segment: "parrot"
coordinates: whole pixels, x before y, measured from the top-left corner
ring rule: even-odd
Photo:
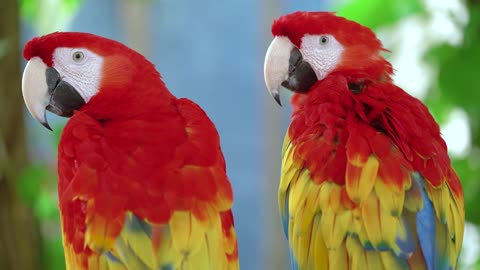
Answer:
[[[139,53],[117,41],[89,33],[77,32],[53,32],[30,40],[25,45],[23,55],[27,62],[22,79],[22,93],[27,108],[31,115],[46,128],[51,129],[46,118],[46,111],[69,118],[61,134],[58,146],[58,200],[66,268],[70,270],[175,270],[205,269],[218,270],[239,270],[237,241],[232,213],[233,191],[226,173],[226,166],[220,145],[219,135],[213,123],[199,105],[186,98],[177,98],[167,88],[155,66]]]
[[[277,17],[272,24],[273,39],[267,50],[264,63],[264,76],[267,90],[281,106],[280,89],[290,90],[291,120],[283,144],[278,200],[282,224],[289,246],[291,269],[300,270],[389,269],[441,270],[456,269],[463,239],[465,216],[463,192],[460,180],[453,168],[439,126],[425,105],[395,84],[392,78],[394,69],[384,56],[388,51],[370,28],[331,12],[323,11],[298,11]]]

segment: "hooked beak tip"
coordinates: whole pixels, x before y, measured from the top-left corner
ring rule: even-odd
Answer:
[[[282,106],[279,92],[278,90],[274,90],[276,91],[272,91],[272,95],[275,100],[278,104],[280,106]]]
[[[41,121],[40,123],[46,128],[51,131],[53,131],[51,127],[50,126],[47,121]]]

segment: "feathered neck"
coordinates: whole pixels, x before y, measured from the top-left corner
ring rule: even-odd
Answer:
[[[144,77],[141,81],[132,80],[128,83],[123,85],[117,85],[107,86],[100,89],[99,93],[92,97],[89,102],[79,110],[99,120],[119,120],[139,117],[140,115],[157,114],[162,112],[162,110],[170,109],[173,103],[176,98],[169,92],[159,75],[151,74],[151,76]]]

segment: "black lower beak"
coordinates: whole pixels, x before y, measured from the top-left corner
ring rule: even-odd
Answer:
[[[48,87],[48,92],[50,96],[50,101],[46,108],[49,111],[63,117],[69,117],[73,115],[73,112],[81,107],[85,104],[85,101],[72,85],[65,81],[61,79],[60,75],[55,68],[51,67],[46,70],[46,79]]]
[[[292,91],[300,93],[304,93],[308,91],[313,84],[318,80],[316,75],[313,69],[309,63],[303,60],[303,57],[301,53],[298,48],[293,48],[290,55],[289,62],[289,70],[288,79],[282,82],[282,86]]]

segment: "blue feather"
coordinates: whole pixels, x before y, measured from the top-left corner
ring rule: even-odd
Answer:
[[[126,217],[126,220],[125,227],[134,232],[144,232],[150,239],[152,235],[152,229],[151,225],[150,225],[144,221],[139,219],[135,214],[131,214],[131,215]]]
[[[110,261],[115,263],[124,264],[119,260],[121,259],[117,258],[114,254],[113,256],[113,253],[109,251],[105,253],[108,260],[110,260]]]
[[[412,174],[413,178],[420,186],[422,196],[423,204],[423,208],[417,214],[417,219],[416,224],[418,237],[420,244],[426,263],[428,270],[436,270],[435,263],[436,259],[435,244],[436,227],[435,220],[436,219],[434,210],[432,202],[428,196],[424,187],[424,179],[417,173]]]
[[[169,264],[170,265],[164,265],[160,266],[160,270],[173,270],[174,269],[173,266]]]
[[[281,220],[284,233],[288,241],[289,235],[288,237],[289,223],[289,200],[290,190],[289,188],[286,192],[285,203],[285,214],[281,213]],[[295,259],[293,255],[293,252],[291,248],[289,248],[290,262],[291,266],[291,270],[297,270],[299,269],[298,264]]]
[[[299,268],[298,264],[293,255],[293,252],[291,248],[289,250],[290,257],[291,269],[292,270],[298,270]]]
[[[402,239],[399,237],[396,238],[396,243],[400,249],[400,253],[396,255],[400,258],[405,259],[406,259],[415,251],[416,247],[416,243],[415,239],[412,234],[412,228],[409,227],[405,217],[400,217],[400,219],[401,223],[402,221],[402,225],[405,229],[406,233],[405,239]]]
[[[281,220],[284,233],[288,241],[288,237],[289,219],[289,196],[290,190],[289,188],[286,192],[285,205],[285,214],[281,213]]]

